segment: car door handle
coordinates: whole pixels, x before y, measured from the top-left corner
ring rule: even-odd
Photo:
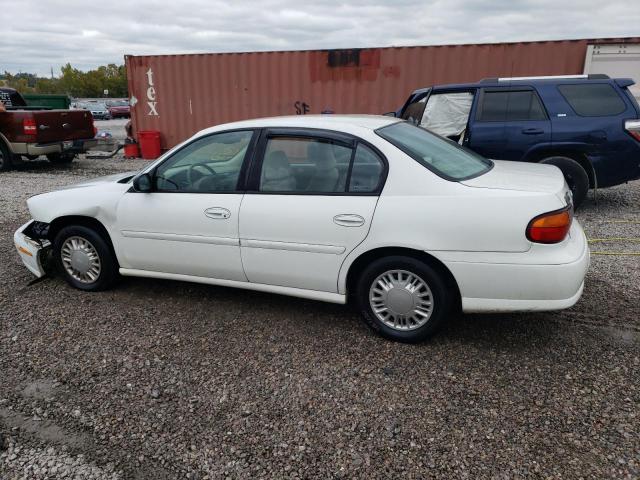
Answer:
[[[212,219],[230,219],[231,213],[228,209],[220,207],[210,207],[205,210],[204,213],[205,216]]]
[[[522,130],[522,133],[528,135],[534,135],[543,134],[544,132],[544,130],[539,128],[527,128]]]
[[[348,227],[358,227],[364,225],[365,220],[362,216],[354,214],[341,214],[333,217],[333,221],[338,225]]]

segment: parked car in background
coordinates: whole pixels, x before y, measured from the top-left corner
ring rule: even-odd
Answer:
[[[120,274],[197,282],[258,290],[338,303],[354,300],[367,324],[384,336],[401,341],[418,341],[430,335],[460,307],[466,312],[553,310],[571,307],[580,297],[590,257],[585,235],[573,216],[570,192],[559,170],[552,166],[488,160],[428,131],[391,117],[326,115],[270,118],[221,125],[198,133],[137,174],[116,175],[28,199],[32,219],[16,231],[14,239],[24,264],[37,276],[44,275],[43,261],[49,248],[62,276],[75,288],[91,291],[109,288]]]
[[[56,110],[44,110],[39,107],[28,107],[23,97],[14,89],[1,87],[0,92],[0,100],[4,105],[7,111],[0,113],[0,170],[9,170],[16,159],[34,159],[41,155],[45,155],[53,163],[69,163],[74,159],[77,153],[81,153],[94,146],[96,142],[94,138],[96,132],[91,114],[86,111]]]
[[[95,102],[87,102],[82,104],[82,108],[86,109],[90,111],[94,119],[103,120],[107,120],[111,119],[111,115],[105,103]]]
[[[112,118],[130,118],[130,105],[128,100],[112,100],[106,102],[107,107]]]
[[[440,85],[414,91],[396,115],[453,140],[488,158],[550,164],[559,167],[572,191],[576,208],[584,200],[589,188],[609,187],[640,178],[640,108],[628,88],[635,83],[630,79],[611,79],[605,75],[578,75],[572,76],[485,79],[479,83]]]

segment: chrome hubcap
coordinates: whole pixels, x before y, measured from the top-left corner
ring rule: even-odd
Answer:
[[[416,329],[424,325],[431,317],[433,310],[433,297],[430,289],[426,282],[412,272],[401,270],[392,270],[383,273],[374,280],[370,289],[369,296],[370,305],[377,318],[390,328],[403,331]]]
[[[67,273],[76,280],[83,283],[91,283],[97,280],[101,271],[101,264],[99,256],[93,244],[84,238],[77,236],[67,238],[61,247],[61,255],[62,263]]]

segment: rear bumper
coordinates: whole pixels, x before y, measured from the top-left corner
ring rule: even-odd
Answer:
[[[15,154],[22,155],[31,155],[35,156],[66,152],[75,153],[83,153],[98,144],[96,139],[80,139],[78,140],[69,140],[70,144],[62,141],[43,144],[39,143],[11,143],[10,146],[11,151]]]
[[[571,231],[571,237],[561,245],[553,246],[543,246],[536,252],[523,253],[522,263],[516,263],[512,257],[508,263],[454,262],[444,261],[458,282],[462,299],[463,312],[553,311],[571,307],[580,299],[584,286],[584,279],[590,263],[590,253],[585,235],[578,223],[574,222]],[[545,250],[553,253],[545,259]]]
[[[25,232],[33,222],[32,220],[19,227],[14,234],[14,243],[21,259],[26,268],[34,274],[37,278],[43,277],[46,273],[44,266],[44,256],[51,247],[49,240],[39,240],[30,238]]]

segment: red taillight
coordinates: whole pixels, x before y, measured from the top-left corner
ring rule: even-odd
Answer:
[[[23,121],[23,133],[26,135],[36,135],[37,133],[37,128],[35,120],[32,118],[24,118]]]
[[[625,130],[636,140],[640,142],[640,120],[629,120],[625,121]]]
[[[538,216],[531,220],[527,226],[526,235],[529,240],[533,242],[549,244],[558,243],[565,239],[570,229],[574,215],[570,206],[560,210],[546,213]]]

